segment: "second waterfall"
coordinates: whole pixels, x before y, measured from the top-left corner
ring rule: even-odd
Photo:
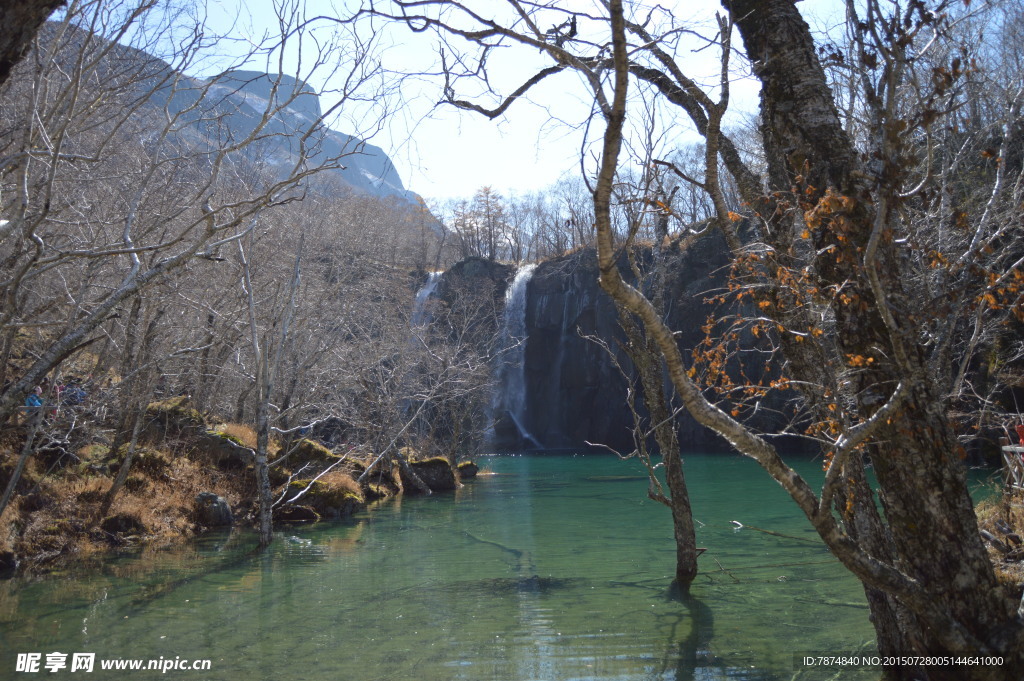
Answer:
[[[542,444],[526,428],[526,403],[525,356],[527,338],[526,317],[528,284],[536,268],[536,264],[528,264],[521,267],[506,291],[502,328],[499,333],[495,391],[491,403],[496,443],[505,440],[503,431],[515,430],[514,436],[525,446],[541,448]]]

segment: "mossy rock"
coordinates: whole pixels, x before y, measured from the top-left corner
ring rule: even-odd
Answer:
[[[147,414],[150,418],[150,425],[161,431],[165,435],[180,435],[190,433],[200,432],[206,429],[206,422],[203,416],[192,404],[188,396],[179,396],[150,403],[147,407]],[[157,435],[161,434],[150,431],[150,434]]]
[[[429,459],[411,462],[410,467],[429,488],[433,492],[455,490],[459,485],[455,473],[449,461],[443,457],[436,457]],[[408,493],[420,493],[419,489],[411,479],[407,479],[405,472],[401,471],[403,488]]]
[[[222,527],[234,525],[234,516],[226,499],[212,492],[200,492],[196,498],[196,504],[193,515],[198,525],[206,527]]]
[[[205,430],[199,436],[195,453],[219,468],[227,470],[235,470],[244,468],[254,462],[254,453],[241,442],[237,437],[213,430]]]
[[[276,487],[287,483],[292,473],[291,470],[280,465],[268,468],[268,475],[271,486]]]
[[[368,463],[350,457],[346,461],[344,465],[354,478],[356,478],[366,471]]]
[[[309,487],[299,500],[305,504],[311,507],[324,517],[331,518],[348,517],[365,506],[365,498],[361,492],[355,491],[346,486],[332,484],[318,480],[311,483],[310,480],[294,480],[288,486],[288,493],[290,497]]]
[[[149,403],[147,406],[147,413],[155,415],[160,415],[172,417],[180,421],[189,421],[195,424],[201,424],[205,425],[205,420],[200,412],[196,409],[187,395],[183,395]]]
[[[394,496],[395,492],[386,485],[378,483],[368,483],[363,486],[364,494],[367,500],[375,500],[382,499]]]
[[[126,513],[121,513],[104,518],[100,524],[100,529],[110,534],[145,534],[146,528],[141,519],[132,514]]]
[[[145,447],[137,447],[134,453],[131,468],[131,472],[138,472],[153,476],[159,476],[165,474],[172,464],[168,457],[161,452]],[[128,446],[124,444],[116,454],[116,461],[110,464],[110,469],[115,472],[118,470],[127,452]]]
[[[240,447],[249,448],[247,444],[240,437],[218,430],[207,431],[207,434],[214,435],[230,442]]]
[[[109,446],[97,443],[93,443],[82,447],[78,452],[78,457],[84,462],[96,463],[104,461],[110,457],[111,451]]]
[[[67,452],[61,447],[44,447],[35,448],[33,456],[45,469],[62,469],[75,467],[73,456],[69,456]]]
[[[475,477],[479,473],[479,468],[473,461],[465,461],[458,464],[457,469],[460,479],[464,480]]]
[[[292,460],[299,462],[306,463],[333,464],[343,457],[337,455],[328,448],[318,442],[307,438],[303,438],[293,445],[294,450],[291,456]]]
[[[285,505],[275,509],[273,513],[274,520],[278,522],[315,522],[320,520],[321,516],[316,510],[309,506],[299,505]]]
[[[373,469],[367,478],[360,483],[361,487],[368,498],[373,497],[368,488],[374,485],[380,486],[387,491],[386,496],[393,496],[403,491],[403,485],[398,466],[389,461],[382,461]],[[358,479],[366,471],[367,465],[363,464],[352,473],[353,479]]]
[[[100,476],[107,477],[111,475],[110,463],[93,463],[83,462],[78,466],[78,470],[81,475],[88,476]]]

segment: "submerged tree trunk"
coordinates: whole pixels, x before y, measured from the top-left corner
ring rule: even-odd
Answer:
[[[669,495],[668,504],[671,511],[676,552],[676,565],[675,580],[685,592],[696,577],[698,570],[697,560],[699,553],[697,549],[693,516],[684,474],[679,442],[676,431],[676,422],[672,415],[665,393],[663,375],[660,357],[650,342],[645,340],[642,350],[631,352],[634,362],[639,364],[645,398],[654,432],[654,436],[663,460]]]
[[[688,492],[683,471],[683,464],[677,440],[674,449],[662,449],[666,472],[666,479],[671,497],[671,509],[676,550],[676,581],[685,592],[696,577],[698,570],[697,559],[702,551],[696,547],[695,527]],[[671,431],[675,440],[674,426],[668,426]]]
[[[640,325],[626,306],[616,301],[620,322],[628,341],[625,348],[639,376],[650,427],[663,462],[669,494],[665,496],[652,486],[649,496],[669,507],[672,517],[676,556],[675,582],[683,592],[687,592],[698,571],[697,560],[700,552],[697,548],[693,516],[684,474],[675,418],[668,395],[662,359],[655,341],[641,330]],[[664,249],[668,241],[668,213],[662,213],[657,219],[655,226],[655,243],[652,248],[653,270],[649,278],[653,308],[664,318],[666,307],[668,261]],[[640,416],[634,408],[635,442],[647,462],[646,441],[648,434]],[[635,260],[631,260],[632,269],[638,281],[643,279],[641,268]],[[653,478],[654,472],[649,466],[649,472]]]
[[[257,438],[255,454],[255,471],[259,502],[258,506],[260,546],[266,548],[272,542],[272,514],[273,500],[269,478],[269,467],[268,462],[270,434],[269,408],[270,404],[270,373],[268,364],[265,359],[258,368],[260,372],[256,418],[256,430]]]
[[[620,307],[620,322],[628,341],[625,348],[639,376],[650,427],[650,432],[634,407],[634,442],[645,462],[649,461],[646,439],[652,431],[663,462],[669,494],[664,496],[659,485],[654,487],[654,468],[647,464],[653,484],[648,495],[669,507],[672,517],[676,556],[675,580],[679,588],[685,592],[696,577],[698,570],[697,562],[698,554],[692,512],[685,480],[675,422],[666,395],[661,358],[652,342],[645,338],[628,311]]]

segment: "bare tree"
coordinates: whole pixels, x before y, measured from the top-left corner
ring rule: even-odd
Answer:
[[[134,299],[128,321],[126,345],[122,352],[122,375],[124,379],[119,387],[121,392],[120,427],[116,430],[111,449],[116,455],[124,445],[125,450],[116,475],[93,521],[97,522],[107,515],[118,493],[126,481],[132,466],[145,420],[146,407],[152,394],[155,372],[152,361],[156,334],[165,309],[156,309],[150,304],[143,306],[142,295]]]
[[[259,498],[259,522],[260,544],[264,547],[270,544],[272,537],[272,513],[273,501],[270,484],[268,452],[271,433],[271,399],[280,377],[285,349],[291,340],[292,325],[300,282],[304,235],[300,235],[290,282],[274,299],[257,301],[252,280],[252,271],[243,240],[237,242],[242,273],[241,283],[247,306],[254,365],[256,401],[256,429],[255,468]],[[257,320],[257,306],[268,323],[262,330]]]
[[[93,0],[73,3],[58,22],[46,26],[31,57],[5,86],[4,115],[13,133],[5,137],[0,174],[5,200],[3,285],[4,303],[0,318],[6,335],[18,329],[40,329],[35,363],[5,385],[0,400],[0,415],[6,417],[28,391],[68,355],[99,337],[94,333],[138,293],[197,259],[217,260],[219,250],[242,237],[250,220],[266,208],[295,201],[312,175],[340,166],[338,155],[327,156],[319,150],[326,130],[322,122],[360,88],[374,82],[375,71],[364,67],[366,43],[321,40],[315,58],[306,54],[300,79],[281,75],[244,78],[234,67],[260,57],[270,66],[282,67],[289,50],[305,50],[312,27],[296,2],[276,5],[282,33],[235,60],[221,76],[205,80],[184,75],[218,40],[203,26],[182,26],[182,16],[158,11],[154,4]],[[340,62],[350,69],[337,102],[313,119],[292,116],[293,127],[281,126],[282,114],[311,95],[302,80],[319,71],[337,70]],[[253,99],[245,112],[229,99],[249,87],[265,87],[268,97]],[[272,148],[280,161],[274,169],[258,167],[262,158]],[[140,50],[158,54],[171,44],[167,62]],[[345,45],[356,52],[343,59],[338,56]],[[137,41],[130,49],[118,41]]]
[[[962,63],[922,72],[922,56],[948,37],[950,3],[848,5],[866,114],[864,138],[853,138],[842,124],[809,28],[789,0],[729,1],[710,41],[722,49],[715,92],[707,94],[675,58],[684,32],[667,9],[643,9],[612,0],[594,14],[577,14],[554,3],[510,3],[510,15],[499,20],[482,17],[460,2],[392,2],[392,12],[370,11],[476,48],[479,59],[445,80],[450,104],[496,117],[540,81],[572,69],[590,89],[602,134],[592,188],[601,285],[620,305],[638,317],[662,355],[674,387],[691,416],[759,463],[791,495],[832,552],[863,582],[883,654],[997,654],[1005,665],[955,670],[891,666],[884,671],[889,678],[1010,679],[1024,662],[1024,632],[1019,613],[1020,597],[999,584],[977,528],[955,434],[946,415],[950,356],[969,362],[972,345],[951,351],[950,344],[972,315],[1016,309],[1020,289],[1004,287],[1019,276],[1019,258],[1013,248],[987,259],[1020,228],[1015,220],[998,219],[994,210],[957,208],[965,238],[931,258],[917,244],[924,224],[909,218],[912,207],[923,205],[935,180],[927,139],[946,109],[941,102],[962,75]],[[654,86],[661,102],[681,110],[705,141],[703,177],[688,178],[713,201],[715,226],[725,234],[743,291],[756,302],[765,331],[772,336],[787,380],[764,389],[795,388],[810,437],[820,443],[826,466],[825,483],[817,493],[787,464],[771,441],[744,425],[735,409],[714,404],[700,390],[674,338],[651,301],[619,273],[614,203],[629,110],[642,99],[630,98],[631,79]],[[721,126],[730,99],[729,64],[734,23],[762,89],[760,135],[767,168],[763,179],[753,172]],[[494,108],[459,99],[451,84],[484,70],[490,49],[516,44],[551,56],[551,65],[528,78]],[[990,180],[992,207],[1012,197],[1005,161]],[[748,210],[749,223],[731,209],[719,172],[725,167]],[[541,28],[571,16],[578,20],[579,34],[554,40]],[[878,498],[866,481],[865,467],[870,459],[878,479]],[[1017,106],[1010,100],[1008,122],[1018,119]],[[750,224],[753,237],[743,237],[740,224]]]
[[[430,489],[419,482],[402,450],[407,446],[422,454],[442,455],[454,464],[459,457],[472,455],[480,446],[486,429],[486,406],[490,391],[491,352],[495,341],[496,311],[492,296],[486,291],[446,291],[445,300],[432,299],[428,325],[413,319],[409,307],[391,305],[399,314],[363,316],[348,329],[354,337],[346,351],[356,353],[349,361],[353,388],[352,408],[345,416],[359,431],[359,439],[377,455],[362,476],[365,480],[381,463],[395,463],[423,492]],[[392,282],[390,289],[398,300],[408,300],[407,294]],[[378,294],[388,290],[387,282],[376,281]]]
[[[130,471],[150,397],[175,379],[159,369],[178,367],[181,388],[196,387],[203,405],[223,404],[227,390],[241,386],[233,400],[244,406],[246,389],[254,386],[258,431],[256,458],[261,494],[261,541],[269,541],[268,444],[275,387],[289,348],[299,266],[278,278],[279,268],[268,267],[265,287],[292,291],[285,303],[254,299],[244,242],[271,217],[321,188],[314,180],[342,167],[341,158],[361,150],[358,140],[334,133],[325,126],[345,104],[372,88],[382,104],[387,98],[368,53],[374,44],[307,18],[302,2],[275,2],[276,32],[251,42],[241,54],[224,57],[224,39],[202,24],[150,1],[86,0],[73,3],[42,29],[31,52],[5,84],[0,111],[7,132],[0,142],[0,192],[4,199],[0,226],[2,298],[0,321],[5,378],[0,399],[0,421],[5,421],[25,396],[72,356],[80,367],[85,348],[100,347],[95,364],[115,371],[120,398],[114,421],[114,447],[127,443],[127,450],[101,512],[107,511]],[[232,244],[241,249],[248,299],[226,296],[216,288],[233,289],[229,259]],[[313,77],[342,85],[325,88],[323,110],[305,81]],[[17,342],[22,349],[31,337],[31,362],[8,362]],[[218,73],[209,79],[190,74],[210,67],[209,59],[217,59]],[[181,371],[188,355],[198,355],[197,371]],[[241,350],[246,336],[252,345],[253,362]],[[251,371],[231,373],[231,357]],[[194,315],[203,323],[178,325]],[[257,65],[270,74],[242,69]]]

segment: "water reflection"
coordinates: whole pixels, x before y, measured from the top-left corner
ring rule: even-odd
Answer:
[[[852,649],[872,640],[865,609],[830,607],[829,602],[862,603],[861,589],[817,543],[752,532],[732,532],[731,518],[806,540],[805,523],[779,489],[755,470],[728,459],[687,457],[692,501],[702,526],[698,540],[710,549],[701,560],[702,572],[686,595],[670,588],[674,556],[670,519],[665,509],[645,499],[646,479],[615,458],[515,457],[486,462],[492,472],[445,499],[415,498],[383,505],[352,520],[281,529],[270,551],[255,552],[256,536],[248,531],[212,536],[180,550],[150,550],[112,560],[97,569],[43,579],[0,582],[0,679],[10,672],[15,652],[60,650],[96,652],[98,657],[194,657],[214,660],[203,681],[345,678],[438,681],[609,679],[617,681],[663,680],[790,679],[794,652]],[[91,679],[118,678],[96,672]]]

